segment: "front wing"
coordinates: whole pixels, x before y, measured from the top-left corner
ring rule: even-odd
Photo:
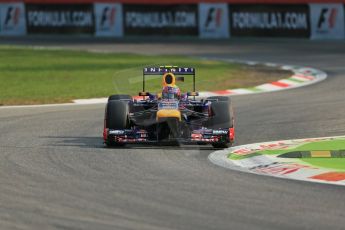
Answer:
[[[152,144],[166,142],[177,141],[184,144],[201,144],[222,143],[226,143],[233,142],[235,133],[234,132],[234,128],[227,129],[214,129],[216,130],[208,129],[201,129],[192,131],[190,137],[186,138],[177,138],[165,140],[159,140],[153,137],[145,130],[134,130],[130,129],[120,130],[105,129],[103,134],[105,143],[108,140],[114,141],[116,143],[143,143]]]

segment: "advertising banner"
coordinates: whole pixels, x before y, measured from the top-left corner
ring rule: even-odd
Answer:
[[[310,4],[311,24],[311,39],[343,39],[345,35],[344,34],[344,9],[342,4]]]
[[[135,5],[129,4],[127,5],[123,5],[124,9],[124,29],[125,35],[161,35],[184,36],[198,36],[198,24],[197,5]]]
[[[93,4],[27,4],[26,8],[27,30],[29,34],[68,34],[77,33],[94,34],[94,25]]]
[[[309,37],[310,33],[309,10],[308,5],[302,5],[304,4],[296,5],[291,4],[285,5],[281,4],[261,5],[256,4],[250,5],[243,4],[239,5],[230,5],[230,20],[231,28],[230,32],[232,36],[253,36],[276,37]]]
[[[0,35],[25,35],[26,33],[25,11],[24,4],[22,3],[7,3],[2,4],[1,2],[0,7]]]
[[[217,4],[199,3],[199,37],[204,38],[229,38],[229,27],[228,4]]]
[[[101,3],[95,3],[94,7],[95,23],[95,35],[97,36],[101,36],[122,37],[123,35],[123,21],[122,6],[121,4]]]

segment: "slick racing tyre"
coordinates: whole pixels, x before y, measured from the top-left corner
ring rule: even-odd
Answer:
[[[222,149],[231,147],[231,143],[221,142],[223,143],[212,143],[212,146],[215,148],[222,148]]]
[[[117,100],[125,99],[126,100],[131,100],[132,98],[130,95],[120,94],[116,95],[113,95],[109,96],[108,101]]]
[[[106,128],[111,129],[119,130],[128,129],[129,127],[129,122],[128,117],[129,111],[129,107],[127,102],[118,100],[112,100],[108,102],[106,110]],[[124,144],[115,143],[115,141],[113,140],[109,140],[109,138],[106,142],[107,147],[108,146],[123,146]]]
[[[218,101],[213,101],[211,104],[211,116],[207,123],[207,127],[213,129],[217,129],[221,128],[225,129],[233,127],[233,113],[232,104],[230,98],[226,97],[219,97]]]
[[[233,112],[232,105],[231,101],[229,97],[224,97],[220,96],[218,97],[214,96],[206,99],[210,99],[214,100],[217,99],[217,101],[213,101],[211,104],[211,116],[207,123],[206,127],[210,128],[211,129],[229,129],[233,127],[234,125],[234,117]],[[231,142],[229,138],[225,141],[214,143],[212,145],[213,147],[218,148],[226,148],[231,146]]]

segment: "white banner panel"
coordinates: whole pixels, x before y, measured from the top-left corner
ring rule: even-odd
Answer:
[[[25,35],[26,33],[26,24],[25,11],[24,4],[22,3],[3,3],[5,4],[0,4],[0,35]]]
[[[342,4],[310,4],[311,29],[311,39],[343,39],[345,35],[344,30],[344,9]]]
[[[204,38],[227,38],[230,36],[229,27],[229,22],[228,5],[224,3],[217,4],[199,3],[199,37]]]
[[[94,5],[95,21],[95,35],[98,36],[122,37],[123,35],[122,9],[122,5],[117,3],[113,4],[109,3],[95,3]]]

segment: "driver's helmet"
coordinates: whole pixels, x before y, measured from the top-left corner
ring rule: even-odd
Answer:
[[[163,86],[162,95],[162,99],[180,99],[181,94],[180,90],[176,85],[175,87],[169,86],[165,86],[164,88]]]

